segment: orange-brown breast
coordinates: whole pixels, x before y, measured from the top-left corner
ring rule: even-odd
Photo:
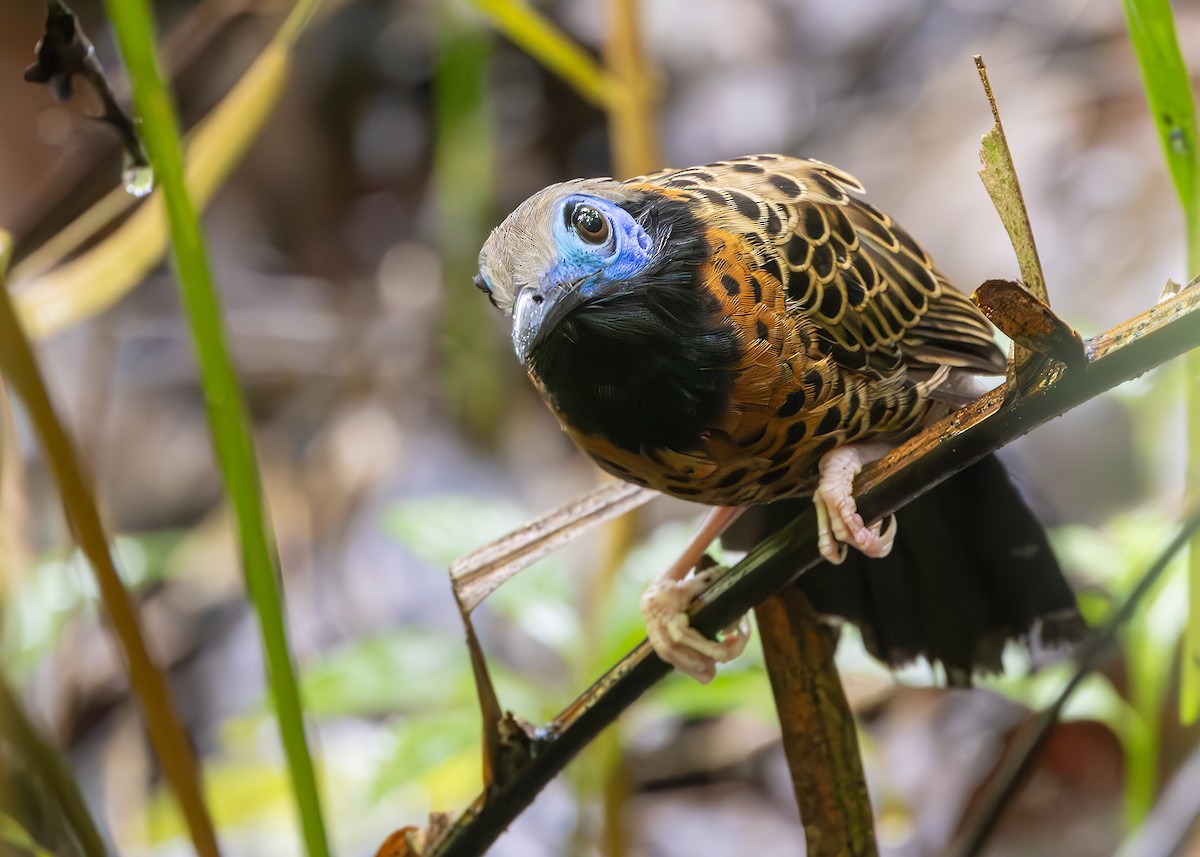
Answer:
[[[817,460],[827,450],[869,434],[876,436],[902,431],[918,417],[924,406],[898,384],[881,384],[876,392],[864,380],[841,371],[813,322],[789,309],[782,283],[759,263],[742,235],[720,228],[708,228],[709,262],[698,272],[697,283],[710,292],[741,343],[741,356],[727,408],[713,424],[705,427],[698,450],[649,449],[638,452],[617,447],[602,436],[583,434],[562,420],[571,438],[605,470],[617,476],[678,497],[716,505],[756,504],[813,492]]]

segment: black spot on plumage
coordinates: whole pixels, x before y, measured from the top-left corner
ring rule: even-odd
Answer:
[[[806,233],[813,241],[818,242],[824,241],[828,233],[828,227],[825,218],[819,208],[813,204],[805,208],[803,220],[804,229]]]
[[[877,425],[882,422],[887,413],[888,407],[887,401],[883,399],[879,399],[872,404],[869,410],[869,420],[872,425]]]
[[[782,229],[782,222],[774,206],[767,204],[767,209],[766,230],[768,234],[777,235]]]
[[[723,274],[721,277],[721,283],[729,296],[736,297],[740,292],[740,284],[736,278],[729,274]]]
[[[712,173],[705,170],[700,170],[699,169],[690,171],[690,174],[694,176],[702,182],[710,183],[714,181],[714,177]],[[714,167],[719,165],[713,164],[706,166]]]
[[[726,198],[721,192],[708,188],[697,188],[694,193],[706,199],[711,203],[718,206],[725,206],[727,202]]]
[[[918,311],[913,308],[903,299],[898,296],[892,302],[895,309],[895,313],[901,320],[905,326],[910,326],[916,323],[919,316]]]
[[[752,163],[742,162],[731,165],[731,168],[736,172],[752,174],[761,174],[765,172],[765,170],[762,166]]]
[[[760,214],[760,208],[758,203],[750,197],[745,194],[734,191],[729,191],[728,196],[735,206],[739,213],[750,220],[757,221]]]
[[[804,438],[807,432],[807,424],[802,421],[797,421],[790,426],[785,436],[786,443],[791,444],[797,443]]]
[[[786,259],[791,267],[798,268],[802,267],[807,263],[811,249],[811,245],[802,237],[798,235],[793,235],[788,241],[784,247]]]
[[[843,306],[843,296],[841,291],[836,285],[831,283],[826,285],[823,289],[820,304],[818,310],[821,315],[829,319],[834,319],[838,317],[842,310]]]
[[[820,279],[826,280],[831,277],[835,264],[833,251],[829,243],[817,245],[814,249],[812,261],[811,265],[814,272]]]
[[[806,395],[803,389],[798,389],[787,396],[784,402],[777,411],[777,415],[781,417],[789,417],[794,415],[800,411],[806,400]]]
[[[663,183],[665,187],[674,188],[685,188],[692,187],[700,183],[695,177],[688,175],[681,175],[669,179]]]
[[[814,368],[807,371],[803,379],[803,384],[813,401],[819,401],[824,385],[824,381],[820,371]]]
[[[639,193],[623,206],[655,238],[669,236],[667,246],[619,292],[580,305],[547,332],[527,360],[530,371],[541,383],[552,406],[576,432],[602,436],[618,448],[646,454],[654,461],[658,450],[695,451],[702,447],[702,433],[725,414],[743,346],[722,311],[719,298],[697,281],[697,273],[711,253],[704,226],[692,213],[691,203],[649,191]]]
[[[743,467],[734,470],[721,479],[717,486],[719,488],[727,488],[735,486],[744,481],[748,473],[748,469]]]
[[[794,198],[801,194],[801,188],[794,180],[786,176],[775,174],[769,176],[768,181],[777,189],[786,196]]]
[[[756,332],[758,340],[767,341],[769,336],[769,328],[762,320],[756,322]]]
[[[843,209],[837,208],[828,212],[832,231],[846,246],[852,246],[857,236],[856,230]]]
[[[866,289],[855,271],[851,269],[844,272],[843,277],[843,282],[845,286],[846,298],[850,306],[856,309],[862,306],[866,298]]]
[[[777,257],[772,255],[760,266],[760,270],[774,278],[777,281],[782,283],[783,279],[782,269]]]
[[[789,475],[791,471],[790,465],[769,471],[758,478],[758,482],[763,485],[770,485]]]
[[[790,275],[787,290],[787,295],[789,299],[801,304],[802,308],[808,308],[805,301],[813,289],[812,273],[807,269],[801,272],[797,272]]]
[[[885,215],[878,209],[866,200],[858,199],[858,205],[870,215],[874,219],[878,221],[882,224],[886,224],[890,222],[890,218]]]
[[[831,407],[822,418],[816,429],[816,434],[821,435],[826,435],[836,431],[841,424],[842,420],[842,416],[838,408]]]
[[[704,489],[673,484],[670,488],[670,493],[675,495],[694,496],[699,495]]]
[[[785,444],[769,458],[770,463],[774,466],[790,463],[794,456],[794,450],[791,445],[787,443],[785,437]]]
[[[843,199],[847,196],[840,188],[822,174],[814,172],[809,177],[813,183],[822,193],[830,198],[836,200]]]
[[[878,274],[870,260],[866,255],[859,253],[852,262],[851,267],[868,291],[873,291],[878,285]]]
[[[761,304],[763,299],[763,293],[762,286],[758,278],[752,275],[749,280],[752,290],[753,299],[756,304]]]

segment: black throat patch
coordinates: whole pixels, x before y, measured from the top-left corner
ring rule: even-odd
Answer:
[[[603,436],[615,445],[638,453],[662,448],[688,452],[700,448],[702,432],[714,425],[728,405],[741,346],[717,299],[695,277],[709,250],[703,229],[684,203],[647,193],[624,207],[641,222],[658,247],[655,260],[615,294],[594,299],[576,309],[549,332],[530,358],[530,367],[554,406],[575,430]]]

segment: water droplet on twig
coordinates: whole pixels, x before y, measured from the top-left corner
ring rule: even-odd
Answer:
[[[134,165],[126,168],[123,174],[124,188],[130,195],[140,198],[147,196],[154,189],[155,179],[152,166],[146,165],[142,166]]]

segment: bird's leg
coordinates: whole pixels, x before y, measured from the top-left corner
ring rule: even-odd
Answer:
[[[698,566],[712,542],[742,513],[744,507],[716,507],[708,514],[699,530],[673,565],[644,592],[640,604],[646,622],[649,641],[660,658],[704,684],[715,676],[716,663],[730,661],[740,654],[748,641],[749,627],[745,617],[723,631],[718,640],[710,640],[691,627],[686,609],[695,596],[707,588],[718,576],[716,569],[698,570]]]
[[[881,457],[891,449],[889,444],[875,443],[871,444],[852,444],[836,448],[823,455],[819,462],[819,485],[813,496],[818,522],[818,544],[821,554],[832,563],[839,564],[845,560],[847,546],[852,546],[870,557],[884,557],[890,552],[896,533],[895,517],[891,516],[885,529],[881,521],[868,528],[858,513],[852,492],[853,481],[864,465]]]

